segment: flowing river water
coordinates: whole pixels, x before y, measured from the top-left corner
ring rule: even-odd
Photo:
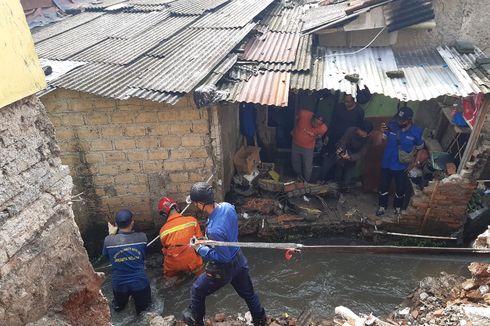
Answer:
[[[255,288],[268,314],[276,316],[286,312],[291,315],[296,316],[304,310],[311,310],[314,316],[320,318],[332,317],[336,306],[344,305],[359,313],[372,313],[376,315],[388,314],[417,286],[419,281],[428,276],[437,276],[442,272],[470,277],[466,266],[472,261],[469,257],[443,256],[351,254],[331,254],[324,252],[304,252],[296,256],[290,261],[286,261],[282,251],[263,249],[245,249],[244,253],[248,259]],[[162,276],[162,255],[155,253],[147,257],[147,273],[151,281],[153,302],[151,310],[163,315],[175,314],[179,319],[183,309],[189,304],[190,290],[192,278],[185,279],[177,285],[169,285]],[[222,312],[232,315],[247,312],[246,304],[236,294],[232,287],[228,285],[207,299],[207,316],[212,316],[216,313]],[[134,308],[131,304],[123,311],[118,313],[111,311],[113,325],[146,325],[141,318],[136,318]],[[110,268],[104,270],[107,277],[102,289],[108,300],[112,299],[111,279]]]

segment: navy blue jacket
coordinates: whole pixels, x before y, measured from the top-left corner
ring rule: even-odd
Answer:
[[[109,235],[105,238],[103,250],[102,254],[110,260],[113,272],[112,277],[112,285],[114,290],[118,292],[125,292],[141,290],[148,286],[149,282],[144,270],[144,263],[146,248],[147,238],[145,234],[140,232],[136,232],[124,233],[122,232],[115,235]]]

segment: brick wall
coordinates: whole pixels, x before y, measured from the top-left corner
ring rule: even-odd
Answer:
[[[459,229],[466,221],[466,207],[476,187],[476,183],[466,178],[457,175],[453,175],[438,182],[431,182],[423,191],[417,190],[412,198],[406,211],[400,218],[399,223],[406,229],[418,232],[435,235],[447,235]]]
[[[135,212],[140,226],[153,227],[153,218],[158,218],[156,210],[158,199],[163,195],[173,196],[177,201],[184,201],[193,182],[206,180],[213,167],[213,151],[211,145],[208,110],[197,110],[190,96],[184,97],[174,106],[136,99],[119,101],[78,92],[59,89],[46,95],[42,99],[56,128],[56,137],[60,144],[62,161],[70,166],[74,180],[76,193],[83,192],[84,203],[78,203],[74,206],[76,218],[81,230],[85,230],[91,225],[105,222],[106,218],[122,207],[128,207]]]

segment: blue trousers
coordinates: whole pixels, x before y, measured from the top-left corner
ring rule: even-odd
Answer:
[[[254,321],[259,321],[266,315],[258,297],[255,293],[249,272],[248,262],[243,254],[239,251],[231,263],[225,263],[207,262],[205,271],[194,281],[191,291],[191,310],[197,324],[201,324],[205,315],[205,298],[226,285],[230,283],[241,298],[245,300]]]

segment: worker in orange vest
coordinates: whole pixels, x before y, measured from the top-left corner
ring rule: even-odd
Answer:
[[[169,277],[177,276],[180,273],[184,273],[188,272],[198,274],[202,272],[203,262],[201,257],[197,254],[193,248],[187,245],[194,236],[198,238],[202,237],[202,233],[199,225],[196,219],[191,216],[184,216],[180,214],[178,206],[174,199],[167,197],[163,197],[159,202],[158,209],[161,216],[168,219],[160,230],[160,240],[163,246],[162,251],[164,255],[164,276]]]

